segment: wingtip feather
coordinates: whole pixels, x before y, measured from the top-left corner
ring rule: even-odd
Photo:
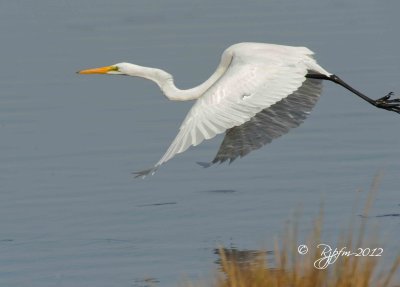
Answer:
[[[135,175],[135,178],[140,178],[144,179],[146,176],[150,175],[154,175],[155,171],[156,173],[157,168],[155,167],[152,168],[136,172],[131,173]]]
[[[211,166],[212,164],[213,166],[213,162],[196,162],[197,164],[204,168],[207,168]]]

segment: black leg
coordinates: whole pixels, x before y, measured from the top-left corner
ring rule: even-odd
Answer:
[[[328,76],[320,74],[307,74],[306,77],[316,79],[328,80],[340,85],[353,93],[374,106],[380,108],[390,111],[393,111],[400,114],[400,98],[392,99],[393,93],[392,91],[385,96],[376,100],[370,98],[366,96],[360,92],[349,85],[337,76],[333,75]]]

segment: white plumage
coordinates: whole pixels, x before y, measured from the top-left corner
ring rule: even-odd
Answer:
[[[222,55],[230,60],[225,60],[226,65],[221,60],[224,73],[215,81],[213,85],[200,96],[187,115],[180,128],[178,134],[164,155],[149,172],[153,172],[159,166],[172,158],[177,154],[186,151],[191,145],[196,146],[204,140],[209,139],[235,126],[239,126],[248,121],[258,113],[285,98],[301,87],[309,70],[324,74],[328,76],[331,75],[319,66],[312,57],[313,53],[309,49],[302,47],[292,47],[254,43],[241,43],[229,47]]]

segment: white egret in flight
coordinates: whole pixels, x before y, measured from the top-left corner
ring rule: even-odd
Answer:
[[[240,43],[231,46],[224,51],[219,65],[210,78],[198,86],[191,89],[181,90],[175,86],[172,75],[160,69],[145,67],[128,63],[120,63],[109,66],[79,71],[79,74],[115,74],[141,77],[155,82],[167,98],[174,101],[197,100],[187,115],[180,127],[178,134],[166,152],[152,168],[135,173],[137,177],[143,177],[149,174],[154,174],[158,167],[172,158],[177,154],[185,151],[191,146],[196,146],[206,139],[210,139],[221,133],[225,132],[225,136],[215,158],[209,163],[199,163],[205,167],[218,162],[233,161],[238,157],[242,157],[250,152],[259,148],[301,124],[316,103],[321,93],[323,80],[328,80],[340,85],[374,106],[383,109],[400,113],[400,99],[391,99],[392,92],[377,100],[371,99],[347,84],[337,76],[328,72],[317,64],[313,56],[313,52],[304,47],[295,47],[261,43]]]

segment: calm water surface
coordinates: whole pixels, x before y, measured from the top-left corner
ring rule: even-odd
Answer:
[[[399,18],[400,2],[396,0],[380,1],[298,1],[293,4],[271,1],[172,1],[0,1],[1,68],[0,74],[0,286],[41,286],[175,286],[185,278],[193,280],[208,277],[215,266],[215,248],[221,244],[235,250],[272,249],[273,240],[293,211],[301,207],[303,212],[301,234],[308,232],[312,216],[317,215],[321,199],[325,202],[326,240],[335,240],[351,213],[357,189],[368,190],[373,175],[382,169],[385,173],[368,224],[379,227],[382,234],[386,261],[399,250],[400,216],[381,216],[399,213],[400,119],[397,114],[376,110],[339,87],[326,82],[324,95],[305,124],[266,147],[230,165],[202,169],[194,162],[211,160],[216,153],[221,137],[190,150],[162,167],[156,175],[145,180],[133,180],[131,172],[152,166],[164,152],[175,135],[179,125],[192,103],[173,103],[166,100],[155,85],[147,81],[125,77],[77,76],[75,70],[126,61],[165,69],[174,75],[178,86],[186,88],[199,84],[213,72],[224,49],[235,42],[252,41],[307,46],[316,52],[319,63],[372,97],[380,97],[393,90],[400,93]]]

